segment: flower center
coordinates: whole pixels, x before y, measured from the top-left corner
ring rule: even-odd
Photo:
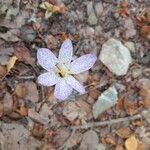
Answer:
[[[69,71],[67,67],[63,65],[57,64],[56,67],[56,72],[59,76],[63,78],[67,76],[68,74],[69,76]]]

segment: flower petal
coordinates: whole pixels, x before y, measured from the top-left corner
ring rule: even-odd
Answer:
[[[61,46],[59,53],[59,59],[60,63],[66,63],[66,64],[70,63],[72,58],[73,52],[73,48],[72,43],[70,39],[66,39]]]
[[[97,57],[95,55],[91,54],[86,54],[88,55],[84,55],[78,58],[71,63],[70,69],[70,73],[75,74],[77,74],[85,71],[90,69],[94,64],[96,61]]]
[[[51,72],[49,72],[42,74],[38,77],[38,83],[40,83],[42,85],[46,86],[50,86],[55,85],[58,81],[59,83],[60,77],[56,75],[52,70]]]
[[[73,76],[70,75],[65,78],[65,79],[68,84],[74,89],[78,91],[79,93],[84,94],[85,93],[85,89],[84,86],[79,83],[80,82],[76,80]]]
[[[72,91],[72,87],[66,83],[67,82],[63,79],[61,79],[61,81],[56,84],[54,92],[54,96],[60,100],[64,100],[70,95]]]
[[[37,54],[37,58],[38,62],[42,67],[48,71],[51,71],[52,67],[53,69],[54,67],[58,61],[58,59],[56,57],[49,49],[45,48],[40,48],[39,50],[38,48]]]

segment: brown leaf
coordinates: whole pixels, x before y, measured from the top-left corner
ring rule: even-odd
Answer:
[[[143,26],[142,26],[140,31],[141,35],[142,36],[146,38],[150,39],[150,26],[146,25],[145,25]]]
[[[20,41],[20,37],[19,39],[18,36],[20,33],[21,32],[17,29],[11,29],[5,33],[0,33],[0,38],[1,38],[6,41],[15,42],[16,42]]]
[[[13,108],[13,100],[11,95],[7,92],[4,96],[2,100],[0,102],[0,117],[3,117],[1,116],[6,115],[12,112]]]
[[[0,66],[0,78],[5,76],[5,75],[7,72],[6,67],[2,66]]]
[[[3,65],[7,65],[7,64],[9,60],[11,55],[13,54],[14,50],[11,46],[11,48],[5,48],[2,44],[0,47],[0,64]]]
[[[136,126],[140,127],[144,125],[144,121],[142,120],[136,120],[131,123],[135,126]]]
[[[138,146],[138,142],[135,136],[133,135],[131,135],[125,142],[125,146],[127,150],[137,150]]]
[[[36,84],[34,82],[30,81],[26,81],[24,85],[26,90],[24,99],[29,100],[35,103],[36,102],[38,102],[39,98],[39,96]]]
[[[116,145],[115,150],[124,150],[124,149],[122,145]]]
[[[26,91],[26,89],[23,83],[19,83],[19,85],[18,83],[15,89],[15,93],[17,96],[17,97],[21,98],[25,97]]]
[[[51,35],[47,35],[45,38],[45,42],[46,42],[48,48],[55,49],[57,48],[57,42],[55,37]]]
[[[68,102],[67,105],[65,105],[63,112],[63,114],[68,120],[72,122],[76,119],[87,119],[87,116],[91,113],[91,109],[89,105],[87,105],[89,104],[81,100],[78,101],[74,102]]]
[[[17,58],[16,56],[12,56],[9,60],[6,67],[7,67],[7,72],[9,72],[14,66],[16,62]]]
[[[128,138],[132,133],[131,129],[128,127],[123,127],[117,130],[117,134],[122,138]]]
[[[44,130],[43,125],[39,124],[34,124],[34,126],[32,130],[31,131],[33,136],[35,137],[42,138],[44,134]]]
[[[27,64],[34,65],[34,60],[31,56],[28,49],[26,47],[20,46],[18,47],[14,47],[14,53],[15,55],[18,59],[18,61],[21,61]]]
[[[114,137],[110,136],[108,136],[105,138],[105,142],[108,144],[111,144],[116,145],[116,143]]]
[[[28,114],[28,109],[26,107],[22,106],[22,107],[19,108],[21,109],[17,109],[16,112],[17,112],[22,116],[27,116]]]
[[[139,141],[138,146],[137,150],[146,150],[145,145],[143,143],[140,142]]]
[[[125,99],[124,102],[124,107],[127,113],[128,114],[132,116],[133,115],[137,113],[137,107],[136,102],[130,101],[132,100]]]
[[[51,4],[47,2],[42,2],[44,3],[40,4],[40,7],[49,11],[50,12],[55,13],[53,12],[65,13],[65,6],[63,5],[58,6],[56,5]]]
[[[52,113],[51,108],[46,104],[48,103],[44,103],[41,108],[39,113],[37,112],[33,109],[29,109],[28,114],[28,116],[37,122],[38,122],[44,125],[47,125],[49,122],[50,121],[49,116],[52,116]]]
[[[146,108],[150,108],[150,80],[148,79],[140,79],[138,83],[137,84],[137,85],[140,90],[139,91],[139,95],[142,97],[143,103]]]

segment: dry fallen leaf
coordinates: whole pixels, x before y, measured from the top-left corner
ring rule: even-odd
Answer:
[[[119,7],[120,7],[118,11],[118,13],[121,17],[125,17],[129,16],[130,13],[127,7],[128,7],[128,2],[126,1],[121,1]]]
[[[37,85],[33,82],[31,81],[26,81],[24,84],[26,90],[25,94],[26,92],[24,99],[29,100],[35,103],[38,102],[39,98],[39,94],[37,89]]]
[[[16,112],[17,112],[22,116],[27,116],[28,114],[28,108],[27,108],[23,106],[21,107],[19,108],[21,109],[17,109]]]
[[[125,142],[125,146],[127,150],[137,150],[138,146],[138,141],[134,135],[131,135]]]
[[[2,100],[0,102],[0,117],[2,117],[4,115],[11,113],[13,109],[13,100],[11,95],[7,92],[4,96]]]
[[[23,83],[19,83],[18,85],[17,83],[15,90],[15,95],[16,93],[17,97],[22,98],[24,97],[26,93],[25,93],[26,91],[25,87]]]
[[[115,150],[124,150],[124,149],[122,145],[116,145]]]
[[[105,139],[106,144],[111,144],[116,145],[116,143],[114,137],[108,135]]]
[[[91,115],[91,109],[89,104],[84,101],[80,100],[79,101],[73,102],[68,102],[66,106],[64,107],[63,114],[68,120],[72,122],[76,119],[85,119],[83,120],[87,119],[87,115],[88,117],[90,113]]]
[[[139,94],[142,98],[143,103],[146,108],[150,108],[150,80],[148,79],[140,79],[137,84],[137,87],[140,89]]]
[[[137,113],[137,107],[136,102],[130,101],[132,100],[125,99],[124,102],[124,107],[127,113],[128,114],[132,116],[133,115]]]
[[[146,25],[144,25],[143,27],[142,25],[140,32],[142,37],[144,37],[150,39],[150,26]]]
[[[5,75],[7,72],[6,67],[2,66],[0,66],[0,78],[4,76],[5,76]]]
[[[47,2],[44,2],[40,4],[40,8],[45,9],[46,10],[45,17],[47,20],[52,14],[53,13],[58,12],[59,13],[63,13],[61,14],[65,13],[65,9],[66,9],[64,5],[59,5],[61,6],[54,5]]]
[[[128,127],[121,127],[121,128],[117,130],[117,134],[122,138],[128,138],[132,133],[131,129]]]
[[[14,47],[14,53],[15,55],[18,59],[18,61],[21,61],[27,64],[34,65],[34,60],[31,56],[28,49],[27,48],[22,46],[17,46],[19,47]]]
[[[9,60],[6,67],[7,67],[7,72],[9,72],[14,66],[16,62],[17,58],[16,56],[12,56]]]
[[[6,49],[4,45],[0,45],[0,64],[3,65],[7,65],[7,64],[9,60],[11,55],[13,54],[14,50],[12,47],[7,48]]]
[[[138,145],[138,149],[136,150],[146,150],[145,145],[143,143],[139,142]]]

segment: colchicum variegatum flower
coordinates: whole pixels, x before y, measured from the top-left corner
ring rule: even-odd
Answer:
[[[94,64],[96,60],[97,59],[95,55],[91,54],[87,54],[80,57],[73,61],[72,62],[73,48],[72,43],[70,39],[66,39],[63,44],[62,44],[60,49],[58,59],[49,49],[45,48],[42,48],[38,49],[37,54],[37,58],[38,62],[42,67],[48,71],[48,72],[41,74],[38,78],[38,83],[45,86],[51,86],[55,85],[54,96],[60,100],[64,100],[72,93],[73,89],[74,89],[80,93],[83,94],[85,93],[85,89],[84,86],[79,83],[73,76],[75,73],[75,75],[90,69]]]

